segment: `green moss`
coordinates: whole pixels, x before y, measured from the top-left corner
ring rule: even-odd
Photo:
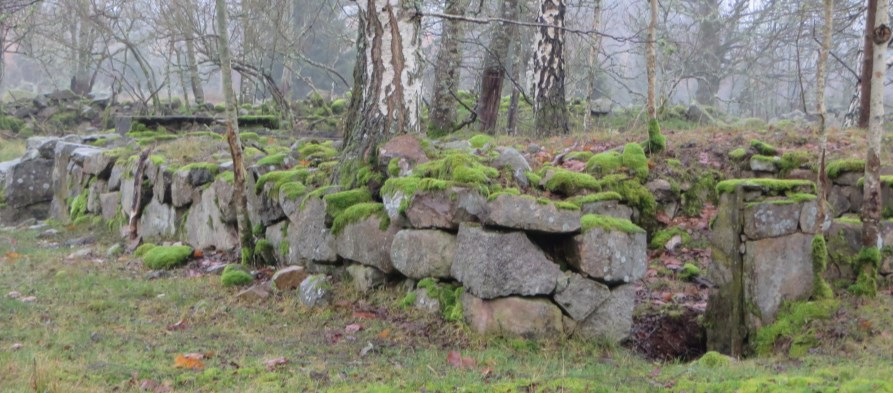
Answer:
[[[780,339],[790,340],[791,344],[788,355],[794,357],[800,357],[806,354],[809,349],[817,345],[819,341],[815,331],[810,327],[812,321],[831,318],[841,305],[835,300],[816,301],[787,303],[779,310],[775,323],[764,327],[757,332],[754,344],[757,353],[763,355],[769,354],[776,346],[776,342]]]
[[[717,179],[722,175],[714,173],[705,173],[698,176],[689,189],[682,193],[682,201],[681,206],[682,214],[688,217],[699,217],[702,213],[705,205],[707,201],[712,201],[715,206],[718,202],[716,190],[716,185]]]
[[[142,257],[150,250],[158,246],[152,243],[144,243],[135,249],[133,254],[137,257]]]
[[[499,196],[506,195],[518,196],[521,195],[521,191],[516,188],[508,188],[500,191],[491,193],[488,198],[488,201],[492,201],[496,200]]]
[[[623,166],[623,156],[618,152],[612,150],[593,155],[588,161],[586,167],[586,171],[597,176],[603,176],[607,174],[612,173],[619,169]]]
[[[275,265],[276,262],[275,257],[275,248],[273,244],[269,240],[265,239],[261,239],[255,243],[254,251],[254,260],[261,263],[268,265]]]
[[[731,362],[730,358],[717,352],[711,351],[704,354],[697,362],[698,365],[703,367],[710,368],[714,368],[725,367],[729,366]]]
[[[747,156],[747,152],[746,149],[742,148],[736,148],[728,153],[728,157],[733,160],[737,161],[741,161],[743,159]]]
[[[682,244],[690,243],[692,240],[691,236],[683,229],[679,227],[671,227],[656,232],[653,236],[649,244],[649,248],[654,249],[658,249],[662,248],[674,237],[678,235],[682,240]]]
[[[284,194],[284,195],[288,200],[295,201],[306,193],[307,187],[300,182],[294,181],[282,184],[280,188],[280,194]]]
[[[595,154],[589,151],[576,151],[568,153],[564,156],[564,160],[568,161],[572,160],[584,162],[588,162]]]
[[[751,157],[751,161],[757,161],[765,163],[773,166],[778,168],[780,164],[780,158],[773,156],[768,156],[756,154]]]
[[[323,196],[326,203],[326,211],[329,216],[336,218],[349,208],[355,205],[372,201],[372,196],[369,190],[364,188],[357,189],[333,193]]]
[[[397,177],[400,175],[400,171],[399,162],[400,158],[395,157],[390,160],[388,166],[387,171],[389,176],[392,177]]]
[[[607,192],[602,192],[594,194],[591,194],[574,197],[568,200],[568,202],[572,203],[582,208],[585,204],[601,202],[606,201],[618,201],[622,200],[622,196],[618,193],[613,191],[609,191]]]
[[[619,193],[623,198],[627,205],[636,208],[641,212],[642,222],[647,222],[653,219],[656,214],[657,204],[654,195],[642,184],[634,180],[621,180],[606,178],[603,180],[605,184],[604,187],[606,191],[613,191]]]
[[[427,162],[419,165],[413,170],[414,176],[421,178],[432,178],[442,180],[452,181],[463,184],[484,186],[499,177],[499,170],[482,164],[477,157],[466,153],[458,152],[450,152],[441,159]]]
[[[556,208],[560,210],[565,210],[578,211],[582,208],[581,207],[571,202],[561,201],[556,201],[552,203]]]
[[[648,160],[642,147],[638,144],[630,143],[625,146],[622,156],[622,161],[623,165],[634,172],[637,178],[641,181],[646,180],[649,174],[649,169]]]
[[[758,153],[762,155],[773,156],[777,154],[778,150],[773,146],[764,142],[757,140],[751,140],[751,147]]]
[[[569,196],[574,195],[586,190],[597,191],[601,190],[601,183],[592,176],[584,173],[579,173],[560,168],[551,168],[552,176],[548,178],[544,187],[549,191]]]
[[[809,153],[801,151],[788,151],[783,154],[779,163],[779,167],[782,174],[789,174],[792,170],[801,168],[805,164],[806,164],[813,160]]]
[[[439,283],[430,277],[417,282],[417,288],[425,289],[428,296],[433,299],[437,299],[440,304],[442,316],[445,320],[453,322],[461,322],[464,318],[461,297],[464,291],[463,287],[452,284],[447,284]]]
[[[81,193],[73,198],[70,203],[69,210],[69,217],[71,221],[75,221],[79,218],[87,213],[87,208],[88,190],[86,186]]]
[[[469,139],[469,143],[475,148],[480,149],[489,144],[492,145],[494,141],[494,138],[488,135],[482,134],[478,134]]]
[[[682,268],[679,274],[679,277],[684,280],[691,280],[701,275],[701,272],[699,267],[691,263],[685,263]]]
[[[842,160],[837,160],[829,162],[826,167],[826,172],[829,178],[834,179],[848,172],[864,172],[865,166],[865,161],[860,159],[846,159]]]
[[[148,158],[154,165],[158,166],[163,164],[167,161],[166,160],[163,156],[159,155],[150,155]]]
[[[240,140],[244,142],[249,141],[259,141],[260,139],[259,135],[257,133],[253,132],[240,132],[239,134]]]
[[[648,124],[648,140],[640,145],[650,154],[658,153],[666,148],[666,137],[662,135],[660,125],[657,119],[651,119]]]
[[[397,302],[397,306],[401,308],[408,308],[414,305],[417,299],[417,295],[416,292],[408,292],[403,298]]]
[[[251,284],[254,280],[252,276],[241,268],[234,268],[234,265],[228,265],[224,270],[221,276],[221,282],[223,286],[243,286]]]
[[[274,166],[283,165],[287,156],[287,153],[276,153],[278,154],[273,154],[265,157],[257,161],[256,165],[263,166]]]
[[[881,254],[879,249],[875,247],[867,247],[860,250],[859,254],[856,258],[856,264],[855,269],[859,274],[855,283],[847,289],[852,293],[859,296],[874,297],[877,295],[878,279],[877,274],[877,270],[880,265],[881,258]]]
[[[275,171],[269,172],[259,177],[255,185],[255,194],[259,194],[263,191],[264,187],[267,183],[273,184],[271,195],[278,197],[279,191],[284,184],[294,182],[304,182],[310,173],[307,169],[303,168],[291,169],[293,170]]]
[[[219,171],[219,165],[214,163],[200,162],[196,163],[191,163],[181,167],[177,169],[179,173],[180,172],[187,172],[191,170],[200,169],[208,170],[215,177]]]
[[[143,257],[144,265],[153,270],[164,269],[170,269],[183,264],[192,256],[193,252],[192,247],[186,246],[157,246],[146,251]]]
[[[338,235],[346,226],[363,220],[372,216],[377,216],[380,223],[380,228],[382,231],[386,230],[390,224],[389,218],[384,208],[384,205],[380,203],[368,202],[366,203],[360,203],[349,207],[342,213],[335,217],[331,230],[332,234]]]
[[[234,184],[234,172],[232,171],[227,171],[219,174],[215,177],[215,180],[221,180],[226,182],[230,184]]]
[[[607,230],[617,230],[628,233],[645,233],[645,230],[637,226],[628,220],[606,216],[589,214],[583,216],[581,219],[581,223],[582,231],[585,232],[594,228],[599,228]]]
[[[540,185],[541,181],[542,181],[542,177],[534,172],[529,171],[525,173],[525,175],[529,183],[534,186]]]
[[[302,160],[313,161],[327,161],[335,158],[338,154],[337,150],[332,147],[332,142],[316,143],[309,142],[301,145],[298,149],[299,156]]]
[[[0,115],[0,130],[4,131],[8,131],[14,134],[19,133],[25,126],[25,122],[13,116],[4,115]]]
[[[783,195],[787,193],[800,191],[804,189],[808,189],[815,193],[816,191],[814,182],[806,180],[789,180],[767,179],[733,179],[723,181],[716,185],[716,190],[718,194],[722,194],[734,192],[737,187],[741,185],[757,188],[761,188],[765,192],[772,195]]]

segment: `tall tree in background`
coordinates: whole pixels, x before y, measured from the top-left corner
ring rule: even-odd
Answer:
[[[865,166],[862,215],[863,227],[862,240],[863,250],[859,257],[861,269],[856,287],[859,294],[876,295],[876,272],[880,259],[880,250],[883,245],[879,232],[881,214],[880,163],[881,136],[883,132],[884,110],[884,84],[886,77],[885,55],[887,45],[891,37],[891,32],[888,22],[888,1],[878,1],[875,11],[875,21],[872,36],[873,51],[872,55],[874,71],[871,75],[871,102],[868,135],[868,144]]]
[[[420,40],[421,17],[417,12],[413,0],[359,0],[358,8],[357,58],[354,73],[354,84],[350,107],[344,123],[345,141],[341,165],[336,176],[343,181],[353,181],[345,176],[360,161],[367,162],[374,158],[376,146],[381,142],[399,134],[420,132],[421,71]]]
[[[646,107],[649,121],[657,121],[656,87],[657,83],[656,70],[656,27],[658,15],[658,0],[649,0],[650,6],[650,18],[647,31],[646,56],[646,69],[648,82]]]
[[[244,194],[246,173],[244,165],[237,119],[237,108],[232,78],[232,61],[229,46],[226,0],[216,0],[216,15],[218,43],[222,77],[223,93],[226,105],[226,137],[233,162],[234,179],[233,186],[233,198],[237,207],[237,218],[240,235],[242,262],[246,263],[253,260],[254,242],[251,223],[248,212],[247,199]]]
[[[534,83],[533,88],[535,125],[537,134],[544,136],[551,136],[569,133],[568,112],[565,97],[565,64],[563,51],[564,47],[564,21],[566,9],[565,0],[542,0],[538,21],[539,25],[536,42],[536,51],[534,57]]]
[[[873,80],[872,71],[876,65],[873,53],[875,49],[873,37],[876,20],[876,13],[878,9],[878,0],[868,0],[867,5],[865,25],[864,45],[860,83],[861,89],[859,119],[857,124],[859,128],[869,128],[872,106],[872,88]]]
[[[819,168],[818,173],[818,222],[821,223],[818,231],[823,233],[826,214],[826,206],[827,194],[829,187],[829,179],[826,172],[826,156],[828,140],[827,133],[827,121],[826,117],[827,113],[825,100],[826,74],[827,61],[831,47],[831,43],[833,23],[833,0],[823,0],[823,4],[824,26],[822,32],[822,40],[817,63],[817,75],[816,80],[817,110],[819,119],[818,130],[820,141]]]
[[[462,51],[461,40],[463,35],[462,22],[454,19],[447,19],[442,21],[443,25],[440,43],[440,49],[435,63],[434,76],[434,94],[430,110],[429,121],[429,130],[436,135],[451,131],[455,128],[456,106],[454,92],[458,89],[458,85],[462,60]],[[445,14],[462,16],[469,0],[444,0],[444,10]]]
[[[502,88],[506,73],[506,65],[510,62],[509,55],[510,47],[517,30],[514,24],[499,21],[494,29],[485,55],[483,72],[481,77],[479,101],[476,108],[479,118],[481,131],[492,134],[495,130],[500,106]],[[518,0],[500,0],[500,18],[511,21],[518,20]]]
[[[597,87],[598,77],[598,70],[599,66],[598,59],[599,53],[601,49],[602,35],[597,33],[593,38],[593,42],[589,49],[588,62],[587,85],[588,89],[587,93],[587,109],[584,115],[584,119],[583,123],[584,131],[588,130],[590,117],[594,108],[593,106],[595,101],[598,97]],[[598,32],[601,28],[602,10],[602,0],[594,0],[594,6],[591,30]]]

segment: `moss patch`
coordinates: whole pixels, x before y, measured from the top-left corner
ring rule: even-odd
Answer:
[[[751,147],[758,153],[762,155],[771,156],[778,154],[778,150],[773,146],[764,142],[757,140],[751,140]]]
[[[300,159],[310,161],[327,161],[335,158],[339,154],[333,146],[332,142],[328,141],[323,143],[305,143],[298,148],[298,151]]]
[[[865,161],[860,159],[847,159],[843,160],[837,160],[829,162],[826,167],[826,172],[829,178],[834,179],[848,172],[864,172],[865,168]]]
[[[553,172],[551,177],[549,177],[544,186],[546,190],[557,193],[569,196],[588,190],[593,191],[599,191],[601,188],[601,183],[592,176],[584,173],[579,173],[560,168],[550,168],[549,170]]]
[[[364,188],[350,190],[329,194],[322,197],[326,203],[326,211],[329,216],[336,218],[349,208],[352,206],[362,203],[371,202],[372,198],[370,191]]]
[[[442,316],[445,320],[453,322],[459,322],[463,320],[464,316],[461,297],[464,292],[464,288],[454,284],[440,284],[431,277],[418,281],[417,288],[425,289],[428,296],[433,299],[437,299],[440,304]]]
[[[283,165],[288,154],[282,153],[275,154],[269,155],[257,161],[256,165],[263,166],[274,166]]]
[[[690,243],[692,240],[691,236],[683,229],[678,227],[673,227],[658,231],[654,234],[649,244],[649,248],[654,249],[659,249],[663,247],[675,236],[680,236],[682,240],[682,244]]]
[[[489,144],[492,145],[494,141],[494,138],[488,135],[482,134],[478,134],[469,139],[469,143],[475,148],[480,149]]]
[[[622,156],[622,161],[623,165],[633,171],[637,179],[641,181],[645,181],[649,174],[649,169],[648,160],[642,147],[637,144],[630,143],[625,146]]]
[[[153,270],[166,269],[170,269],[183,264],[192,256],[193,252],[192,247],[186,246],[158,246],[150,249],[144,254],[143,259],[145,266]]]
[[[139,246],[134,250],[133,255],[139,257],[143,257],[147,252],[156,247],[157,247],[157,245],[152,243],[144,243]]]
[[[295,182],[304,182],[310,174],[309,170],[302,168],[297,169],[269,172],[259,177],[255,185],[255,194],[260,194],[267,183],[273,184],[271,195],[278,196],[280,188],[286,183]]]
[[[384,208],[384,205],[380,203],[367,202],[354,205],[348,208],[342,213],[335,217],[331,230],[332,234],[338,235],[346,226],[363,220],[374,215],[378,217],[380,224],[380,228],[382,231],[386,230],[390,224],[389,218]]]
[[[742,160],[747,156],[747,152],[746,149],[742,148],[736,148],[728,153],[728,157],[733,160],[737,161],[741,161]]]
[[[734,192],[736,188],[740,185],[756,188],[761,188],[765,192],[771,195],[783,195],[789,192],[794,192],[806,189],[811,190],[814,194],[816,191],[815,184],[807,180],[789,180],[767,179],[733,179],[723,181],[716,185],[716,190],[718,194],[722,194]]]
[[[623,166],[622,155],[618,152],[612,150],[593,155],[588,161],[586,167],[586,171],[597,176],[602,176],[614,172]]]
[[[284,195],[288,200],[295,201],[300,198],[306,193],[307,187],[301,182],[294,181],[282,184],[280,188],[280,194]]]
[[[856,258],[856,264],[855,269],[859,274],[855,283],[848,288],[850,292],[859,296],[874,297],[877,295],[877,270],[880,265],[881,258],[881,254],[879,249],[875,247],[867,247],[862,249]]]
[[[833,291],[829,284],[825,281],[823,275],[827,267],[828,254],[827,245],[824,236],[820,235],[816,235],[813,239],[811,248],[813,261],[813,300],[819,300],[830,299],[834,297]]]
[[[221,282],[223,286],[243,286],[251,284],[253,281],[253,277],[240,266],[234,265],[227,265],[221,276]]]
[[[754,342],[757,353],[763,355],[769,354],[775,347],[778,340],[788,340],[790,344],[787,355],[794,357],[801,357],[807,354],[808,350],[819,344],[819,339],[809,325],[812,321],[830,318],[840,307],[839,301],[831,300],[787,303],[782,307],[777,316],[776,322],[763,328],[758,331]]]
[[[730,358],[717,352],[711,351],[704,354],[696,363],[700,366],[710,368],[716,368],[729,366],[731,362]]]
[[[627,233],[645,233],[645,230],[639,227],[628,220],[606,216],[590,214],[582,216],[581,220],[582,231],[586,232],[594,228],[598,228],[611,231],[618,230]]]
[[[651,119],[648,124],[648,140],[640,145],[650,154],[658,153],[666,148],[666,137],[662,135],[660,125],[657,119]]]
[[[601,202],[606,201],[618,201],[622,200],[622,196],[618,193],[613,191],[607,191],[594,194],[584,195],[571,198],[567,201],[576,205],[582,208],[585,204]]]

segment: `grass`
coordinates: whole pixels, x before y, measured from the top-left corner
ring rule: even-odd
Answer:
[[[0,162],[9,161],[21,157],[25,153],[25,149],[26,145],[24,140],[13,139],[7,140],[0,136]]]
[[[893,339],[889,334],[866,334],[863,342],[844,344],[839,353],[830,347],[806,354],[796,362],[774,357],[729,361],[714,354],[693,363],[657,363],[644,360],[624,348],[605,346],[597,343],[558,339],[538,342],[475,335],[462,326],[408,309],[393,308],[378,312],[380,306],[396,304],[405,294],[394,286],[373,292],[364,300],[349,284],[336,282],[339,306],[325,309],[310,309],[302,305],[294,292],[277,293],[262,304],[240,303],[233,298],[238,289],[224,287],[218,276],[191,275],[189,268],[172,271],[170,276],[154,280],[145,280],[145,270],[126,255],[116,261],[64,260],[71,249],[50,246],[84,234],[86,228],[61,228],[61,237],[38,241],[35,230],[0,231],[0,331],[0,392],[139,392],[142,383],[169,386],[173,392],[269,392],[273,391],[366,392],[479,392],[620,392],[669,391],[678,392],[793,391],[889,391],[889,360]],[[852,323],[871,324],[873,331],[886,332],[893,323],[893,302],[887,295],[852,306]],[[174,368],[175,357],[185,353],[206,353],[203,370]],[[451,350],[473,359],[477,366],[465,369],[450,366],[446,359]],[[263,361],[284,356],[289,362],[270,371]],[[5,295],[12,290],[37,299],[28,304]],[[356,323],[363,325],[362,331],[345,335],[345,326]],[[101,251],[113,238],[106,233],[94,248]],[[370,342],[374,348],[363,357],[358,354]],[[377,311],[375,318],[362,318],[370,310]]]

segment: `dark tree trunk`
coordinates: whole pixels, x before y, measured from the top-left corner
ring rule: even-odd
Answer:
[[[452,20],[443,20],[443,30],[441,38],[440,50],[435,64],[434,91],[429,118],[429,130],[434,134],[439,135],[453,130],[456,120],[456,103],[453,95],[458,86],[462,56],[461,39],[463,34],[462,21]],[[445,0],[444,12],[451,15],[463,15],[464,10],[467,6],[467,0]]]
[[[857,124],[859,128],[868,128],[871,114],[871,92],[872,88],[871,83],[873,67],[873,59],[874,47],[872,37],[875,24],[877,4],[877,0],[868,0],[866,16],[866,28],[864,38],[864,51],[860,82],[861,90],[859,118]]]
[[[481,132],[494,133],[498,117],[503,83],[506,71],[505,67],[509,60],[509,51],[514,33],[517,29],[513,25],[505,23],[498,23],[494,29],[484,62],[484,68],[480,85],[481,89],[477,109]],[[502,0],[500,4],[500,17],[509,20],[518,20],[518,7],[517,0]]]
[[[569,133],[568,118],[568,112],[565,99],[565,65],[563,49],[564,43],[564,19],[566,8],[564,0],[542,0],[538,22],[546,26],[539,27],[536,42],[536,52],[534,58],[534,108],[535,122],[537,133],[544,136],[560,135]]]

